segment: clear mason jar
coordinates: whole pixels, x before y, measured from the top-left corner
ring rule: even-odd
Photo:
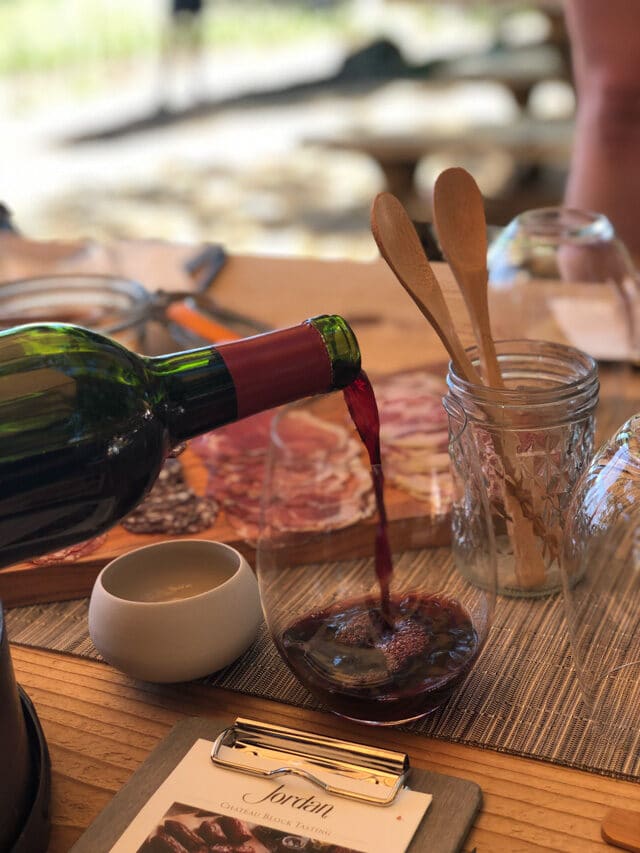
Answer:
[[[565,517],[574,485],[591,460],[594,447],[595,417],[599,386],[596,363],[589,355],[572,347],[544,341],[516,340],[497,342],[496,347],[505,387],[500,389],[471,384],[458,375],[451,364],[447,379],[450,396],[462,406],[468,421],[467,439],[475,443],[486,483],[496,543],[498,592],[505,595],[535,597],[557,592],[561,587],[560,554]],[[453,503],[453,550],[460,570],[473,580],[473,567],[455,543],[467,536],[464,527],[468,512]],[[468,351],[474,364],[479,365],[477,348]]]

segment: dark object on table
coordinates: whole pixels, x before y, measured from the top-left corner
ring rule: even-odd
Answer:
[[[0,231],[7,231],[17,233],[17,230],[13,223],[11,211],[4,203],[0,202]]]
[[[203,292],[209,288],[227,261],[227,255],[223,246],[215,243],[206,244],[204,248],[191,258],[184,263],[185,270],[196,280],[197,290]]]
[[[195,14],[202,12],[203,4],[202,0],[173,0],[172,5],[172,14],[176,15],[185,12]]]
[[[185,270],[193,280],[195,287],[195,294],[187,297],[187,303],[192,303],[194,308],[203,312],[219,322],[226,325],[244,335],[269,331],[271,327],[256,319],[224,307],[215,299],[211,293],[212,286],[227,262],[228,257],[223,245],[212,243],[207,245],[193,257],[186,261],[184,265]],[[169,304],[177,298],[185,299],[185,294],[164,294],[161,290],[158,295],[159,301],[166,300]]]
[[[429,222],[413,221],[414,226],[427,257],[431,262],[438,261],[443,261],[444,257],[438,241],[436,233],[433,224]]]
[[[28,697],[16,683],[10,653],[2,609],[0,604],[0,754],[3,766],[0,776],[0,850],[10,853],[44,853],[48,846],[49,830],[50,767],[47,745],[35,711]]]

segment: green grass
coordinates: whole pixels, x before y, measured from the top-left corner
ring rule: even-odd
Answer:
[[[0,45],[0,72],[7,73],[44,71],[116,57],[151,49],[157,38],[153,19],[143,14],[144,4],[89,0],[0,0],[0,31],[3,35]]]
[[[244,2],[240,0],[226,0],[226,2],[214,2],[207,20],[207,42],[213,45],[240,44],[262,45],[291,42],[303,38],[325,34],[343,32],[349,27],[349,17],[344,6],[339,5],[316,11],[310,4],[300,2],[289,3],[282,0]]]
[[[110,61],[155,54],[159,51],[166,22],[165,5],[154,0],[0,0],[0,74],[40,72],[80,66],[88,67]],[[344,9],[340,4],[320,11],[307,4],[270,0],[215,0],[210,5],[204,19],[205,44],[212,46],[253,45],[272,45],[341,30],[347,25]]]

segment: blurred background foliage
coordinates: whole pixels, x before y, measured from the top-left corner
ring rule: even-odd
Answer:
[[[0,0],[0,200],[8,203],[24,231],[45,238],[87,236],[97,239],[152,237],[193,241],[216,238],[235,251],[371,258],[376,251],[368,227],[369,200],[393,178],[394,164],[387,164],[359,142],[380,138],[412,147],[413,188],[409,199],[417,218],[428,219],[430,186],[437,170],[457,162],[471,169],[486,192],[507,195],[507,206],[495,207],[495,218],[541,198],[557,202],[563,184],[565,147],[541,140],[552,161],[517,170],[524,121],[547,133],[549,117],[570,117],[574,105],[565,79],[555,91],[538,85],[525,51],[548,40],[551,26],[535,0],[461,0],[452,3],[421,0],[209,0],[196,24],[197,35],[175,25],[167,0]],[[500,65],[521,55],[515,77],[529,75],[534,83],[529,101],[519,103]],[[486,79],[463,64],[488,61],[495,67]],[[497,138],[511,127],[518,137],[515,154]],[[525,179],[528,195],[516,196],[514,176]],[[543,56],[540,77],[554,77]],[[447,82],[436,78],[450,59]]]

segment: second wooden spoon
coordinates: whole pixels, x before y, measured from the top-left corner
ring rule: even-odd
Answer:
[[[487,286],[488,275],[486,262],[487,252],[486,222],[482,195],[473,177],[463,168],[455,167],[447,169],[440,174],[435,183],[433,204],[435,221],[439,242],[463,295],[479,346],[483,369],[489,385],[493,387],[504,387],[490,326]]]

